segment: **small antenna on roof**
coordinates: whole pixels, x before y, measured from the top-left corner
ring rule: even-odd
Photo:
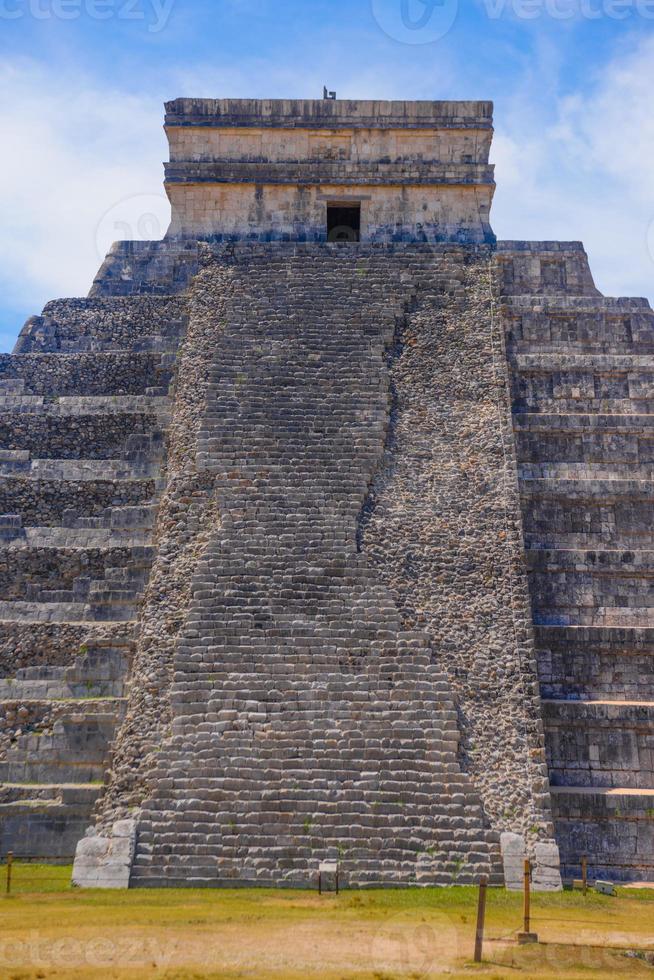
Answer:
[[[323,88],[323,100],[336,100],[336,91],[329,91],[325,85]]]

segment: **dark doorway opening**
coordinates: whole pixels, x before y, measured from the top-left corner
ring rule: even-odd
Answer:
[[[343,205],[327,205],[327,241],[360,242],[361,210],[361,204],[343,206]]]

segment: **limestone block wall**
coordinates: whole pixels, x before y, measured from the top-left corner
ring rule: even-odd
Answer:
[[[493,242],[489,216],[494,187],[493,169],[488,162],[492,131],[492,104],[484,103],[334,102],[327,108],[324,101],[182,100],[167,104],[166,130],[171,148],[165,184],[172,205],[171,238],[210,238],[216,241],[327,241],[327,204],[355,203],[361,207],[361,240],[367,242],[423,241]]]
[[[428,127],[414,128],[339,128],[335,123],[334,128],[274,128],[241,127],[217,128],[196,125],[167,127],[171,162],[245,161],[255,163],[298,161],[320,161],[385,162],[412,164],[422,161],[466,164],[488,162],[493,129],[465,129]]]
[[[56,300],[25,324],[13,354],[0,356],[0,847],[24,858],[69,861],[90,822],[92,809],[101,792],[116,727],[125,715],[127,679],[134,650],[135,623],[154,555],[150,534],[165,471],[168,395],[177,344],[185,329],[184,299],[160,296]]]
[[[503,312],[512,382],[515,439],[519,463],[525,542],[543,702],[547,750],[556,832],[565,873],[577,876],[582,855],[587,856],[591,873],[621,880],[650,879],[653,867],[652,812],[654,773],[652,766],[652,497],[652,395],[654,339],[654,315],[645,299],[605,299],[594,287],[582,252],[562,243],[559,257],[550,243],[501,243],[497,255],[504,291]]]
[[[331,174],[327,182],[304,185],[288,182],[278,184],[246,182],[204,183],[173,183],[166,186],[173,210],[169,235],[206,237],[216,241],[325,241],[327,237],[327,203],[361,202],[361,236],[363,242],[442,241],[482,242],[492,240],[489,218],[492,193],[488,187],[471,185],[442,188],[405,185],[399,192],[391,186],[360,184],[355,180],[336,184]]]

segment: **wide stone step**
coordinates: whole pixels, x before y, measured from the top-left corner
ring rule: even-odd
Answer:
[[[51,480],[78,482],[90,481],[138,479],[156,479],[159,475],[161,467],[161,452],[157,457],[149,460],[129,459],[77,460],[31,459],[27,450],[0,450],[0,476],[18,476],[34,480]],[[161,445],[150,440],[149,446],[161,450]]]
[[[654,788],[654,702],[544,700],[543,712],[551,784],[558,785]]]
[[[0,602],[0,622],[27,622],[85,624],[91,626],[96,619],[88,603],[27,602],[23,601],[8,602]],[[127,621],[131,618],[125,610],[125,616],[120,608],[116,608],[113,620],[116,623]],[[107,616],[103,621],[111,621],[113,617]]]
[[[28,804],[32,807],[38,807],[43,803],[52,802],[58,804],[92,806],[102,793],[102,787],[96,783],[69,783],[57,784],[37,783],[33,784],[21,783],[1,783],[0,788],[0,803],[8,809],[4,812],[10,812],[8,808],[12,805]]]
[[[116,412],[105,414],[91,414],[75,416],[50,416],[25,413],[12,417],[6,413],[0,413],[0,447],[4,449],[28,451],[32,457],[55,459],[114,459],[122,455],[127,440],[133,435],[151,436],[160,430],[160,420],[152,414],[139,412],[128,413]]]
[[[96,783],[58,784],[54,783],[33,785],[4,783],[0,787],[0,853],[5,856],[10,850],[18,860],[38,860],[52,862],[67,862],[72,860],[78,840],[83,836],[89,824],[94,804],[102,791],[102,787]]]
[[[587,856],[589,873],[592,877],[620,881],[651,881],[654,875],[654,850],[652,846],[652,815],[654,811],[654,789],[619,787],[608,788],[568,786],[552,786],[551,793],[556,833],[561,852],[562,873],[568,877],[579,877],[582,856]]]
[[[27,700],[66,700],[84,698],[119,698],[123,696],[130,658],[129,646],[111,646],[110,641],[100,644],[96,642],[87,645],[84,651],[78,655],[69,666],[38,665],[22,668],[16,671],[14,676],[0,679],[0,699]]]
[[[587,331],[578,327],[575,320],[566,320],[565,327],[570,329],[570,339],[559,339],[561,334],[555,330],[552,335],[554,339],[548,340],[549,324],[545,324],[545,333],[543,337],[534,337],[530,339],[517,339],[514,330],[509,330],[507,334],[507,351],[510,367],[517,363],[519,357],[530,355],[542,355],[553,358],[560,355],[593,356],[605,357],[638,355],[645,357],[654,355],[654,329],[650,328],[648,320],[646,329],[641,332],[637,339],[629,339],[630,331],[629,325],[625,326],[624,319],[620,317],[616,326],[610,318],[605,327],[600,320],[599,327],[593,323],[593,331]]]
[[[536,626],[535,632],[540,682],[543,695],[549,698],[576,698],[587,700],[607,698],[650,701],[654,699],[654,628]]]
[[[609,617],[615,614],[648,617],[654,609],[654,551],[600,550],[587,551],[534,549],[526,553],[532,602],[536,621],[542,621],[542,616],[564,614],[579,622],[587,621],[587,615]]]
[[[546,461],[544,462],[524,462],[519,464],[518,473],[521,481],[570,481],[613,482],[622,483],[625,479],[639,482],[643,481],[650,482],[654,481],[654,463],[612,464],[605,462],[566,462]]]
[[[20,514],[23,526],[36,526],[59,525],[65,522],[65,516],[70,510],[81,517],[94,517],[103,513],[108,507],[131,506],[148,503],[155,495],[159,485],[157,481],[151,479],[105,480],[88,480],[80,482],[41,479],[33,480],[16,477],[0,476],[0,514],[7,515]]]
[[[552,413],[516,412],[513,416],[513,424],[516,432],[539,432],[545,435],[559,431],[583,434],[590,434],[597,430],[602,430],[608,433],[628,433],[643,430],[652,435],[651,431],[654,426],[654,413],[645,413],[624,415],[612,413],[588,413],[584,412]]]
[[[540,295],[514,294],[503,297],[503,302],[509,315],[529,317],[529,325],[534,324],[534,333],[538,333],[535,326],[539,317],[545,324],[559,316],[566,319],[561,323],[553,323],[554,328],[568,331],[570,322],[580,324],[586,328],[591,324],[597,324],[598,328],[605,329],[607,323],[613,322],[618,327],[622,325],[632,325],[634,319],[646,329],[654,331],[654,315],[647,299],[636,297],[607,297],[598,292],[586,295],[575,295],[563,290],[554,293]],[[596,313],[607,317],[606,322],[596,319]],[[588,320],[582,319],[589,316]]]
[[[116,532],[129,533],[150,531],[153,526],[157,509],[155,503],[146,505],[132,506],[108,507],[93,517],[83,517],[79,516],[71,510],[64,513],[63,524],[75,531],[94,532],[101,529],[105,529],[112,534]]]
[[[85,601],[90,591],[94,593],[117,582],[124,581],[141,591],[147,580],[154,554],[150,547],[96,549],[27,547],[0,549],[0,600],[53,601],[50,594],[46,600],[45,593],[69,590],[76,597],[68,601]]]
[[[2,753],[0,764],[0,781],[11,783],[86,783],[102,781],[110,746],[117,723],[124,714],[127,702],[122,697],[65,701],[45,701],[9,700],[0,703],[0,718],[5,739],[9,736],[11,740]]]
[[[136,414],[151,413],[166,420],[169,416],[171,400],[166,396],[156,396],[143,394],[121,395],[75,395],[48,397],[41,395],[17,395],[4,396],[0,394],[0,418],[4,419],[25,414],[32,416],[45,416],[64,419],[113,414]]]
[[[175,359],[174,354],[130,351],[126,352],[84,353],[0,354],[0,390],[21,391],[25,394],[56,396],[91,396],[143,394],[151,387],[169,389]]]
[[[47,304],[41,316],[31,317],[23,327],[16,346],[16,352],[22,354],[51,351],[66,353],[72,351],[131,350],[138,351],[153,348],[158,342],[165,341],[169,349],[177,343],[185,328],[186,312],[184,300],[180,297],[151,297],[138,298],[72,299],[55,300]]]

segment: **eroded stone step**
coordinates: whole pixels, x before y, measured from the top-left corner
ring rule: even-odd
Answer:
[[[45,664],[19,668],[13,676],[0,679],[0,699],[26,700],[67,700],[83,698],[118,698],[123,697],[130,659],[130,651],[128,646],[110,646],[108,642],[102,645],[97,643],[88,645],[75,658],[71,664],[61,666]]]
[[[22,601],[8,602],[0,602],[0,622],[28,622],[85,624],[91,626],[99,620],[93,614],[89,604],[85,603],[30,602]],[[125,610],[116,607],[113,611],[114,615],[103,617],[102,621],[108,624],[127,622],[133,618],[131,607]]]
[[[11,700],[0,702],[0,717],[2,721],[2,758],[0,762],[0,781],[8,783],[89,783],[102,781],[111,743],[117,723],[124,715],[127,700],[121,698],[21,701]]]
[[[89,414],[74,416],[35,415],[31,413],[21,413],[12,417],[7,413],[0,413],[0,445],[3,449],[28,451],[33,458],[56,459],[114,459],[121,456],[127,440],[133,435],[151,436],[160,431],[160,420],[156,415],[140,412],[113,412],[105,414]]]
[[[0,354],[0,390],[21,392],[27,395],[72,396],[94,396],[144,394],[149,387],[169,389],[175,357],[173,353],[129,352],[86,353]]]
[[[121,298],[67,299],[55,300],[46,305],[41,316],[31,317],[22,329],[16,347],[16,353],[26,354],[40,351],[121,350],[141,350],[151,345],[153,340],[163,335],[176,342],[185,329],[186,305],[182,297],[156,296],[125,299]]]
[[[23,526],[37,526],[60,525],[65,522],[65,515],[71,511],[81,518],[101,516],[109,507],[132,506],[150,503],[160,488],[159,480],[148,479],[110,480],[112,479],[77,481],[37,479],[33,480],[10,476],[0,476],[0,515],[20,515]]]
[[[46,547],[0,549],[0,599],[6,601],[52,601],[52,595],[46,599],[45,593],[56,591],[69,592],[75,597],[64,601],[86,601],[90,592],[94,594],[115,582],[124,581],[142,592],[155,552],[151,547],[92,549]]]

